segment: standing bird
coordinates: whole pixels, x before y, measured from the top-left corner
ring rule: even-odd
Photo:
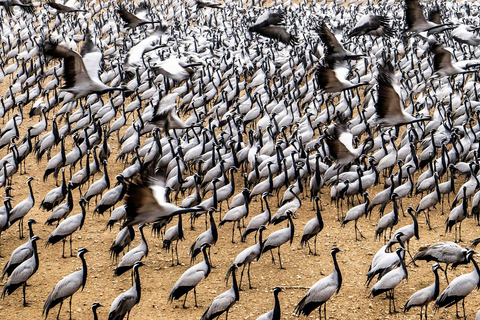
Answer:
[[[458,303],[461,299],[464,313],[464,319],[466,319],[465,312],[464,300],[466,296],[472,292],[475,287],[478,289],[480,288],[480,270],[476,262],[473,258],[474,252],[473,250],[469,250],[466,257],[467,261],[472,262],[474,266],[474,270],[470,273],[461,275],[453,280],[442,293],[435,303],[434,309],[436,312],[439,308],[444,307],[446,308]],[[459,317],[457,313],[457,318]]]
[[[316,256],[316,239],[318,234],[323,230],[324,224],[319,205],[320,197],[316,195],[315,199],[317,207],[316,210],[316,217],[307,222],[304,228],[303,233],[300,244],[302,248],[306,244],[309,250],[308,254],[312,254]],[[310,247],[309,240],[314,237],[314,252],[312,252]]]
[[[432,271],[434,272],[435,278],[435,282],[430,286],[422,289],[414,293],[409,299],[406,303],[403,310],[404,313],[409,311],[410,308],[420,306],[420,319],[422,319],[422,311],[425,306],[425,319],[427,319],[427,313],[428,305],[431,301],[436,300],[439,294],[439,282],[438,269],[442,269],[438,263],[435,263],[432,267]]]
[[[205,242],[201,248],[204,257],[203,261],[191,267],[183,273],[181,277],[177,281],[174,285],[170,293],[168,300],[171,302],[178,299],[185,294],[185,298],[183,304],[184,309],[187,296],[189,291],[193,289],[194,291],[195,307],[198,307],[197,303],[196,292],[196,287],[203,278],[207,278],[211,270],[211,267],[206,250],[211,246]]]
[[[143,229],[145,226],[145,224],[140,224],[138,228],[141,236],[141,243],[136,247],[126,253],[122,258],[119,264],[114,272],[115,276],[119,276],[132,268],[136,262],[141,260],[148,255],[148,246],[144,234]]]
[[[253,232],[257,232],[259,230],[260,226],[265,225],[271,221],[271,213],[269,205],[267,201],[267,196],[271,196],[271,194],[265,191],[262,195],[262,200],[265,204],[265,211],[262,213],[252,218],[247,226],[247,227],[243,233],[241,239],[242,242],[245,242],[246,240],[247,235]],[[256,239],[256,234],[255,236],[255,241]]]
[[[167,252],[171,250],[172,252],[172,266],[174,266],[173,248],[171,248],[171,244],[174,240],[176,243],[175,248],[177,261],[177,265],[180,265],[178,257],[178,242],[179,240],[183,240],[185,239],[184,234],[184,230],[182,224],[182,215],[178,215],[178,224],[168,229],[165,233],[164,239],[163,242],[163,248],[167,250]]]
[[[250,266],[252,261],[256,259],[258,261],[261,255],[263,247],[262,236],[263,231],[269,229],[263,225],[259,229],[259,238],[258,243],[247,248],[238,254],[233,263],[238,267],[243,266],[240,280],[239,287],[241,290],[241,285],[245,268],[248,264],[247,273],[249,285],[249,289],[252,289],[250,275]],[[230,270],[228,271],[226,278],[228,279]]]
[[[42,315],[45,314],[45,320],[48,316],[49,310],[59,304],[60,305],[57,317],[59,316],[64,300],[70,297],[69,308],[70,320],[72,317],[72,312],[71,307],[73,294],[79,290],[79,289],[83,290],[85,286],[87,278],[87,265],[84,256],[85,252],[89,252],[86,248],[82,248],[78,250],[78,256],[82,262],[82,269],[71,274],[65,277],[57,283],[55,287],[48,297],[44,305]]]
[[[27,223],[29,230],[29,240],[25,243],[16,248],[12,253],[9,260],[5,265],[2,274],[2,281],[6,274],[9,277],[15,269],[17,267],[26,260],[30,258],[33,254],[33,244],[32,239],[34,235],[32,227],[32,223],[33,224],[37,222],[33,219],[29,219]]]
[[[379,65],[379,73],[377,77],[378,85],[378,95],[377,102],[375,105],[377,116],[377,123],[381,126],[399,126],[401,125],[430,120],[432,116],[425,116],[417,118],[405,112],[400,96],[400,87],[397,80],[396,80],[392,71],[388,67]]]
[[[226,319],[228,319],[228,314],[229,310],[239,299],[239,289],[237,284],[236,275],[237,266],[234,263],[229,269],[229,271],[232,275],[232,284],[231,288],[227,291],[215,297],[208,309],[204,313],[201,318],[201,320],[210,320],[217,319],[224,313],[226,313]],[[227,280],[228,283],[228,277]]]
[[[153,223],[162,219],[185,213],[204,211],[204,209],[199,207],[189,208],[182,208],[168,202],[167,202],[165,194],[166,191],[164,179],[151,176],[145,180],[133,182],[129,184],[126,196],[126,205],[127,219],[123,226],[131,226],[140,223]]]
[[[133,267],[133,272],[135,280],[135,284],[127,291],[119,295],[113,302],[110,309],[108,320],[121,320],[127,315],[128,320],[130,312],[135,305],[139,303],[141,296],[141,289],[140,278],[138,268],[146,264],[138,260]]]
[[[29,306],[26,301],[25,292],[27,284],[28,279],[35,274],[38,269],[39,263],[37,247],[36,242],[40,239],[38,236],[34,236],[31,238],[33,251],[32,257],[26,260],[17,267],[12,273],[3,288],[2,295],[3,300],[6,294],[10,295],[18,288],[23,285],[23,307]]]
[[[365,238],[358,227],[357,226],[357,222],[360,217],[365,216],[367,215],[368,209],[370,202],[368,197],[369,193],[368,192],[364,192],[364,198],[365,202],[350,209],[346,214],[343,220],[342,221],[341,226],[342,228],[349,222],[353,220],[355,224],[355,238],[356,242],[358,240],[357,235],[357,230],[361,237],[365,239]]]
[[[258,317],[256,320],[280,320],[281,318],[281,309],[278,294],[285,291],[282,287],[278,286],[273,289],[274,299],[275,301],[274,308],[270,311]]]
[[[276,231],[269,235],[265,241],[264,241],[263,245],[262,254],[277,247],[280,269],[284,269],[283,268],[281,261],[280,249],[281,245],[282,245],[288,241],[290,241],[290,245],[292,244],[294,235],[294,226],[292,218],[293,213],[288,209],[286,213],[289,221],[290,226]],[[271,251],[272,262],[275,263],[275,260],[272,252]]]
[[[400,267],[390,271],[386,274],[371,288],[370,295],[374,297],[385,292],[386,292],[389,300],[389,313],[392,314],[392,303],[393,305],[393,313],[396,313],[395,302],[395,296],[394,291],[396,286],[404,279],[408,280],[408,275],[405,263],[401,253],[404,249],[401,247],[396,248],[396,253],[400,260]]]
[[[449,265],[452,264],[452,268],[454,268],[458,265],[468,263],[466,256],[468,250],[461,247],[457,244],[453,242],[447,241],[446,242],[442,242],[429,246],[420,247],[419,252],[414,256],[413,261],[420,260],[433,261],[446,264],[444,272],[448,284],[447,270]]]
[[[34,178],[30,176],[27,180],[27,184],[29,188],[29,196],[24,200],[17,204],[10,212],[9,222],[9,226],[13,225],[17,221],[19,220],[19,238],[22,239],[24,238],[23,233],[23,219],[26,214],[31,210],[35,203],[31,182]]]
[[[280,11],[276,12],[272,12],[267,10],[259,17],[253,25],[249,27],[248,31],[257,33],[268,38],[275,39],[287,45],[293,46],[298,43],[298,39],[293,35],[287,32],[283,26],[279,26],[284,22],[285,12]]]
[[[195,241],[190,247],[191,263],[195,261],[196,256],[201,252],[201,247],[203,243],[207,243],[211,246],[215,245],[218,239],[218,233],[215,221],[213,217],[213,212],[216,211],[212,208],[208,211],[210,223],[210,228],[198,236]],[[209,251],[210,263],[212,263],[210,255],[210,248]]]
[[[321,306],[324,305],[324,319],[326,320],[326,302],[332,297],[335,292],[338,294],[342,284],[342,276],[337,262],[336,255],[341,250],[335,247],[331,249],[331,253],[334,265],[334,271],[328,276],[323,278],[315,283],[309,290],[305,296],[296,306],[294,312],[297,315],[303,314],[307,316],[315,309],[319,307],[319,316],[321,320]]]
[[[92,313],[93,311],[94,319],[92,320],[98,320],[97,309],[99,307],[103,307],[103,305],[102,305],[98,302],[94,302],[91,307]]]
[[[83,57],[78,53],[62,45],[56,43],[46,42],[44,46],[44,54],[57,58],[64,59],[64,71],[65,85],[61,88],[65,91],[73,94],[75,99],[81,98],[93,93],[102,94],[118,90],[124,91],[129,90],[125,87],[111,87],[104,84],[99,78],[100,64],[102,57],[100,50],[96,48],[92,41],[89,39],[82,50]]]
[[[64,253],[66,238],[70,235],[70,256],[73,256],[72,241],[72,234],[76,231],[82,229],[85,219],[86,213],[85,208],[86,200],[83,198],[79,200],[79,204],[81,208],[81,213],[71,216],[60,223],[54,231],[50,235],[47,241],[46,246],[50,244],[54,244],[62,240],[63,244],[62,257],[66,258]]]

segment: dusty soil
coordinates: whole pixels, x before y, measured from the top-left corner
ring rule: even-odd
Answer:
[[[368,298],[369,290],[364,286],[365,276],[373,256],[383,243],[374,240],[374,232],[379,215],[375,209],[371,219],[360,219],[358,225],[368,239],[355,242],[353,224],[348,224],[343,230],[336,218],[336,208],[329,201],[329,189],[325,186],[322,197],[325,227],[318,237],[317,246],[318,256],[308,255],[305,248],[300,248],[300,240],[305,223],[315,215],[309,198],[305,198],[295,220],[295,238],[291,247],[287,244],[281,247],[284,270],[273,264],[268,254],[252,264],[251,271],[253,289],[247,289],[247,281],[243,282],[239,302],[230,310],[229,319],[253,319],[274,307],[271,289],[276,286],[284,286],[286,291],[280,294],[283,319],[294,319],[293,309],[310,286],[333,270],[330,248],[337,246],[343,251],[337,255],[343,276],[343,284],[340,292],[327,303],[327,317],[335,319],[415,319],[419,317],[416,310],[394,315],[388,315],[388,301],[382,297]],[[182,309],[182,301],[166,302],[173,285],[184,271],[190,267],[188,250],[198,234],[204,231],[204,220],[198,220],[194,232],[188,227],[189,221],[185,221],[185,241],[179,243],[180,266],[171,267],[171,254],[162,249],[161,239],[155,237],[147,230],[146,234],[150,252],[144,260],[147,266],[140,269],[142,296],[140,303],[131,311],[131,319],[199,319],[214,297],[228,289],[224,279],[227,270],[237,254],[254,243],[254,237],[250,236],[246,243],[241,243],[237,233],[235,245],[231,243],[231,225],[227,224],[219,229],[219,240],[212,250],[212,259],[215,267],[208,278],[201,281],[197,288],[198,308],[194,308],[193,293],[188,296],[186,309]],[[45,299],[58,281],[81,267],[81,261],[75,257],[63,259],[61,255],[61,243],[46,248],[44,244],[53,228],[43,225],[50,213],[41,210],[38,206],[47,192],[56,186],[52,176],[44,183],[42,178],[46,162],[36,163],[33,153],[27,159],[27,175],[15,175],[13,181],[14,205],[28,196],[28,188],[25,182],[28,176],[35,177],[33,184],[36,204],[25,218],[35,218],[39,223],[34,226],[35,233],[43,239],[39,243],[40,268],[28,283],[27,294],[28,307],[22,307],[22,294],[20,290],[0,301],[0,313],[3,319],[41,319]],[[91,252],[86,254],[88,266],[88,278],[85,290],[74,295],[72,305],[74,319],[92,319],[90,307],[95,300],[106,306],[98,310],[100,318],[106,318],[111,304],[118,295],[131,287],[130,273],[115,278],[113,271],[116,265],[109,257],[109,248],[119,228],[110,231],[104,229],[110,215],[94,216],[92,199],[84,227],[74,234],[74,251],[81,247],[87,247]],[[409,280],[401,283],[396,290],[397,310],[401,308],[411,294],[433,282],[432,265],[419,261],[418,266],[408,265]],[[413,255],[421,245],[454,239],[452,234],[444,234],[444,222],[447,216],[442,216],[439,208],[431,214],[434,230],[429,231],[420,215],[420,240],[412,240],[410,246]],[[11,252],[26,240],[18,240],[18,229],[16,224],[2,234],[0,239],[1,267],[6,263]],[[478,229],[473,219],[466,219],[462,226],[464,245],[478,236]],[[123,164],[113,162],[118,145],[113,136],[109,142],[114,151],[110,159],[109,169],[111,177],[123,170]],[[473,319],[478,307],[478,294],[475,290],[466,300],[467,317]],[[446,310],[442,309],[435,315],[435,319],[453,319],[455,315],[454,307]],[[451,278],[469,272],[474,268],[471,264],[449,272]],[[261,212],[259,201],[253,201],[248,219]],[[418,204],[420,197],[404,199],[404,207]],[[68,302],[60,312],[60,319],[68,319]],[[411,219],[400,216],[398,227],[412,223]],[[22,131],[39,119],[25,119],[22,125]],[[266,236],[277,229],[287,227],[284,223],[278,226],[270,226]],[[371,197],[383,188],[380,184],[370,191]],[[446,287],[446,281],[441,277],[441,291]],[[51,310],[50,318],[54,318],[58,308]],[[80,213],[80,207],[76,205],[72,214]],[[139,243],[140,238],[137,234],[132,247]],[[275,200],[271,199],[272,211],[276,209]],[[76,189],[73,195],[78,202],[79,193]],[[429,318],[434,315],[430,305]],[[224,203],[221,214],[227,211]],[[314,312],[312,318],[318,318],[318,313]],[[176,218],[168,227],[176,223]],[[7,152],[1,149],[2,156]],[[98,173],[95,180],[101,177]]]

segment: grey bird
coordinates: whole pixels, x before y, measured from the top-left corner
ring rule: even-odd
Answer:
[[[127,291],[119,295],[113,302],[110,309],[108,320],[122,320],[126,314],[128,319],[131,310],[135,305],[139,303],[141,296],[141,289],[140,278],[138,268],[145,265],[142,261],[137,261],[133,267],[133,272],[135,280],[135,284]]]
[[[297,316],[301,314],[308,316],[311,312],[317,308],[319,308],[319,315],[321,320],[321,308],[323,304],[324,318],[327,319],[326,314],[326,302],[332,297],[335,292],[338,294],[342,284],[342,276],[336,258],[336,254],[341,250],[335,247],[331,251],[331,253],[334,265],[334,269],[332,273],[316,282],[309,290],[307,293],[296,306],[294,312]]]
[[[201,320],[210,320],[217,319],[224,313],[226,313],[226,317],[228,320],[228,314],[229,310],[239,299],[239,290],[236,278],[236,273],[237,267],[234,263],[230,268],[228,272],[232,274],[232,285],[230,289],[216,297],[214,299],[208,309],[204,313],[201,318]]]
[[[437,262],[432,267],[432,271],[434,272],[435,278],[435,282],[431,285],[416,292],[412,295],[406,303],[403,309],[404,313],[409,311],[413,307],[420,307],[420,319],[422,319],[422,311],[425,306],[425,319],[427,319],[427,314],[428,304],[432,301],[436,300],[439,294],[439,282],[438,269],[443,270]]]
[[[285,291],[282,287],[278,286],[273,289],[274,299],[275,300],[274,304],[274,308],[270,311],[258,317],[256,320],[280,320],[281,318],[281,309],[278,294]]]
[[[69,310],[70,320],[72,317],[72,312],[71,307],[73,294],[81,288],[83,292],[87,279],[87,265],[84,256],[85,252],[86,253],[90,251],[85,248],[80,248],[78,251],[78,256],[82,262],[82,269],[71,274],[65,277],[57,283],[55,287],[48,297],[44,305],[42,315],[45,314],[45,319],[47,319],[50,308],[51,309],[57,305],[60,304],[60,305],[57,317],[59,316],[64,300],[70,297],[69,306]]]

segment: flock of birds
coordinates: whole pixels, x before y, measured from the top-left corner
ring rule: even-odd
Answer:
[[[171,288],[168,301],[183,299],[184,309],[191,290],[197,308],[197,286],[207,278],[213,269],[211,251],[221,236],[229,236],[223,225],[232,225],[231,241],[253,242],[233,259],[225,278],[232,286],[213,300],[200,319],[215,319],[224,314],[240,299],[244,270],[252,290],[251,263],[270,252],[271,260],[282,268],[281,246],[297,240],[295,230],[303,230],[300,247],[308,247],[308,254],[317,255],[317,235],[324,229],[354,226],[351,235],[344,231],[344,238],[366,239],[357,224],[362,217],[376,222],[375,238],[381,246],[369,265],[366,282],[371,299],[385,292],[391,313],[396,313],[395,288],[409,278],[409,266],[421,260],[432,261],[433,285],[420,289],[407,300],[402,311],[418,308],[426,320],[430,301],[434,311],[444,307],[464,305],[473,290],[480,287],[480,272],[472,248],[462,246],[462,222],[480,224],[480,164],[479,160],[480,104],[477,72],[480,38],[477,33],[480,5],[469,1],[419,4],[418,0],[372,2],[349,2],[251,3],[225,1],[221,4],[201,0],[129,3],[103,2],[33,3],[28,0],[0,0],[1,38],[0,83],[7,84],[0,98],[0,115],[4,118],[0,133],[0,185],[4,191],[4,204],[0,209],[0,234],[4,245],[13,232],[1,233],[18,222],[18,237],[24,238],[23,218],[28,218],[28,241],[2,259],[3,300],[22,287],[25,307],[27,282],[41,266],[37,245],[42,239],[32,231],[35,220],[30,213],[36,205],[52,214],[45,222],[50,233],[45,246],[63,242],[63,258],[67,240],[73,255],[73,238],[82,246],[82,226],[95,223],[86,214],[111,215],[106,228],[121,227],[110,249],[117,276],[131,272],[132,287],[111,302],[108,320],[123,319],[143,299],[140,267],[148,263],[149,240],[144,233],[146,227],[163,239],[163,247],[171,253],[172,266],[179,265],[178,243],[185,239],[183,223],[189,218],[192,231],[205,227],[190,247],[191,264]],[[319,317],[327,319],[326,303],[341,289],[343,265],[336,258],[345,249],[341,242],[331,249],[333,273],[315,282],[292,312],[306,317],[318,309]],[[58,307],[57,319],[67,298],[72,318],[72,296],[88,284],[88,248],[77,249],[82,268],[58,281],[44,302],[43,316]],[[445,215],[445,233],[454,233],[452,241],[432,243],[413,255],[409,243],[432,229],[430,214]],[[26,164],[37,162],[44,176],[27,178],[29,196],[18,202],[13,179],[28,172]],[[55,179],[57,187],[45,193],[43,200],[35,196],[31,181]],[[279,293],[289,288],[274,287],[274,308],[257,319],[282,319]],[[335,215],[324,210],[327,191],[336,210],[337,225],[325,225],[322,215]],[[448,281],[447,269],[467,264],[474,270]],[[313,203],[313,218],[301,227],[295,217],[308,213],[306,201]],[[439,269],[443,271],[448,286],[441,290]],[[135,233],[140,234],[140,245],[130,249]],[[260,201],[261,213],[251,211],[253,201]],[[114,172],[114,161],[125,164],[122,172]],[[25,128],[27,115],[39,121]],[[266,231],[279,223],[285,227],[272,232]],[[100,302],[91,306],[95,320]],[[473,248],[480,242],[479,237],[469,245]],[[404,209],[405,200],[415,204]]]

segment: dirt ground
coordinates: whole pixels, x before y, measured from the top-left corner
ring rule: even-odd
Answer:
[[[336,218],[336,208],[329,201],[329,189],[325,186],[322,197],[325,227],[317,239],[318,256],[308,255],[305,248],[300,248],[300,240],[305,223],[316,215],[309,198],[305,198],[295,220],[295,237],[292,245],[285,244],[281,249],[284,270],[272,263],[269,253],[252,264],[251,271],[253,289],[247,289],[247,281],[243,282],[239,302],[230,310],[229,319],[253,319],[274,307],[271,289],[276,286],[283,286],[286,290],[280,297],[283,319],[294,319],[293,311],[295,306],[315,282],[332,272],[333,265],[329,250],[336,245],[343,251],[338,254],[339,265],[343,276],[343,284],[340,292],[327,302],[327,317],[331,319],[418,319],[416,308],[407,313],[388,315],[388,302],[384,297],[368,298],[369,290],[364,285],[369,264],[383,242],[374,241],[374,232],[379,215],[375,209],[371,219],[360,219],[358,225],[368,239],[355,242],[353,224],[348,224],[343,230]],[[187,309],[182,309],[182,301],[167,302],[169,293],[174,283],[190,265],[188,251],[198,234],[204,231],[203,219],[197,221],[195,231],[190,230],[188,220],[184,218],[185,238],[178,246],[181,265],[171,268],[171,254],[162,249],[161,239],[155,237],[145,228],[150,253],[143,261],[148,265],[140,269],[142,288],[141,302],[131,311],[130,319],[198,319],[210,304],[213,298],[229,288],[225,283],[225,274],[238,253],[255,242],[251,235],[245,243],[241,243],[237,233],[235,245],[231,243],[231,224],[219,228],[219,240],[211,250],[214,268],[208,278],[201,281],[197,288],[198,308],[194,308],[193,291],[187,298]],[[54,228],[43,225],[50,213],[43,211],[38,207],[45,194],[56,186],[52,176],[44,183],[42,179],[46,161],[37,164],[32,153],[27,159],[27,175],[15,175],[13,181],[13,206],[28,196],[26,180],[29,175],[36,179],[32,182],[36,204],[26,217],[36,219],[38,224],[34,225],[35,233],[43,239],[38,242],[40,264],[39,271],[29,280],[26,293],[29,306],[23,308],[21,289],[0,301],[0,314],[2,319],[41,319],[43,304],[56,283],[65,276],[81,268],[81,261],[75,257],[63,259],[61,255],[61,243],[45,248],[45,241]],[[109,257],[109,248],[119,228],[104,230],[109,217],[108,211],[104,216],[93,216],[93,199],[83,229],[74,234],[74,251],[81,247],[86,247],[92,252],[85,254],[88,266],[88,278],[84,291],[74,294],[72,305],[72,319],[92,319],[90,307],[95,300],[106,306],[98,309],[99,318],[107,318],[111,303],[117,296],[131,287],[130,273],[115,278],[113,271],[116,265]],[[403,305],[412,293],[434,282],[431,264],[420,261],[418,267],[408,266],[409,278],[398,286],[396,292],[397,310],[401,310]],[[453,240],[454,234],[444,234],[444,222],[447,216],[441,215],[440,206],[432,215],[432,232],[426,227],[423,216],[419,216],[420,228],[420,240],[412,240],[410,246],[413,255],[420,246],[442,241]],[[13,250],[26,240],[18,240],[18,229],[16,224],[0,236],[0,268],[4,266]],[[473,219],[466,219],[462,227],[464,246],[479,235],[477,226]],[[123,164],[113,162],[119,148],[113,136],[109,142],[113,150],[110,160],[109,171],[111,178],[123,170]],[[478,293],[475,289],[466,299],[467,318],[473,319],[479,307]],[[430,318],[441,319],[455,319],[455,308],[442,309],[433,317],[432,305],[428,309]],[[450,278],[473,271],[471,264],[449,272]],[[261,212],[259,200],[251,203],[248,220]],[[404,209],[409,205],[416,206],[421,199],[417,197],[404,200]],[[59,319],[68,319],[68,303],[64,303]],[[397,228],[411,223],[411,219],[400,216]],[[24,120],[22,130],[39,120],[35,118]],[[287,227],[285,222],[264,232],[266,236],[277,229]],[[379,184],[370,193],[371,198],[383,188]],[[55,307],[48,316],[52,320],[58,311]],[[138,232],[132,246],[139,245],[140,239]],[[441,276],[441,291],[446,287],[445,279]],[[76,204],[72,214],[80,213],[80,207]],[[79,191],[74,191],[75,202],[78,203]],[[271,203],[273,212],[277,209],[273,197]],[[318,312],[313,312],[310,318],[318,318]],[[7,151],[3,148],[0,152],[3,157]],[[221,214],[225,214],[226,208],[224,203]],[[102,176],[97,173],[95,180]],[[168,227],[176,223],[176,218]],[[390,205],[385,212],[392,210]]]

